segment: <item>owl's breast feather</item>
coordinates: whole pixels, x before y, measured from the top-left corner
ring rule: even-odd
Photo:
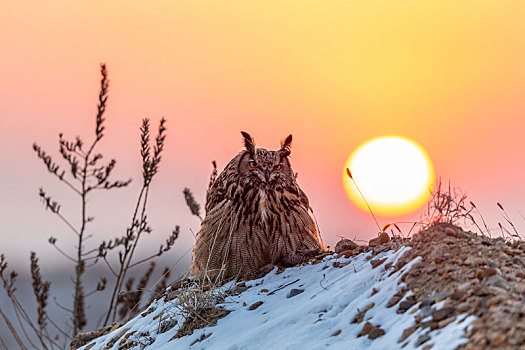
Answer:
[[[260,189],[259,192],[259,199],[258,197],[259,203],[259,211],[261,216],[261,220],[266,221],[268,217],[267,208],[267,197],[266,192],[262,189]]]

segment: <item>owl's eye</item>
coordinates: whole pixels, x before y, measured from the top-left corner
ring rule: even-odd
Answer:
[[[275,171],[276,170],[280,170],[281,168],[281,164],[278,164],[274,166]]]
[[[259,165],[254,161],[250,161],[249,164],[251,168],[255,168]]]

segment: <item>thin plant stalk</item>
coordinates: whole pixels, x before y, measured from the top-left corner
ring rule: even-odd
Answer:
[[[359,193],[363,199],[376,224],[378,228],[379,231],[382,231],[377,219],[376,218],[370,206],[365,197],[360,190],[349,168],[346,168],[346,172],[349,178],[351,179]]]

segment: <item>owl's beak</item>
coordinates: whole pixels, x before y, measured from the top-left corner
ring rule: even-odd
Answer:
[[[268,182],[270,177],[270,171],[271,170],[267,169],[265,171],[265,176],[266,182]]]

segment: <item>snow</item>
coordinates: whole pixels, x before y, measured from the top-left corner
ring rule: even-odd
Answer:
[[[190,335],[173,339],[184,320],[177,298],[170,301],[158,300],[148,308],[154,311],[144,316],[139,315],[120,328],[88,344],[80,349],[119,349],[120,338],[109,348],[110,342],[124,333],[134,332],[127,340],[141,340],[133,349],[249,349],[401,349],[417,349],[432,343],[432,349],[452,349],[466,342],[465,332],[476,317],[464,315],[457,317],[455,321],[440,329],[434,330],[419,328],[403,342],[398,343],[403,331],[415,323],[414,316],[420,312],[417,304],[402,314],[396,313],[398,305],[386,308],[388,301],[404,284],[400,282],[401,277],[419,258],[414,259],[392,275],[391,270],[385,270],[385,265],[390,262],[394,264],[410,248],[404,247],[397,251],[385,251],[373,259],[387,258],[385,262],[374,269],[367,258],[368,253],[349,258],[325,257],[321,263],[290,268],[278,275],[275,270],[260,279],[247,282],[248,289],[239,295],[227,298],[221,305],[231,312],[214,326],[197,329]],[[357,337],[366,321],[381,327],[387,333],[373,340],[365,336]],[[161,322],[170,318],[178,324],[164,334],[159,332]],[[358,311],[363,309],[371,303],[375,304],[367,311],[362,323],[351,323]],[[418,347],[417,340],[422,334],[428,334],[431,339]],[[289,298],[291,289],[300,289],[305,291]],[[254,310],[250,310],[251,305],[262,300],[263,304]],[[140,332],[149,332],[150,340],[140,336]],[[235,283],[231,282],[220,288],[227,289]],[[333,262],[339,262],[342,267],[334,267]],[[444,302],[436,304],[434,308],[442,307]],[[373,287],[379,292],[371,296]]]

